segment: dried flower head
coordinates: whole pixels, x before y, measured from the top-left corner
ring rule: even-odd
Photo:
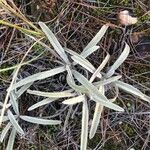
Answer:
[[[121,11],[118,15],[119,20],[122,25],[127,25],[125,26],[130,25],[137,23],[138,19],[137,21],[137,17],[134,17],[130,16],[129,11],[125,10],[123,11]]]

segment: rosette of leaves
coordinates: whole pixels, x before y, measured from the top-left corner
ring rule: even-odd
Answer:
[[[53,55],[54,55],[58,58],[62,65],[56,68],[51,69],[46,71],[40,72],[22,79],[14,84],[10,89],[12,92],[17,89],[21,87],[22,88],[29,84],[33,84],[35,81],[40,80],[59,74],[63,72],[67,72],[66,79],[67,84],[69,85],[70,89],[64,91],[58,92],[48,92],[32,90],[26,90],[30,94],[46,97],[47,98],[31,106],[28,110],[30,111],[42,106],[50,103],[59,99],[66,98],[62,103],[68,105],[74,105],[78,103],[82,103],[82,124],[80,148],[82,150],[87,150],[88,133],[90,139],[94,137],[100,120],[101,114],[105,106],[106,107],[112,109],[116,111],[124,111],[124,109],[113,102],[115,101],[118,96],[119,88],[129,93],[139,97],[149,103],[150,102],[150,98],[144,94],[136,88],[120,80],[121,79],[121,75],[116,74],[116,70],[125,60],[129,54],[130,48],[126,42],[124,49],[117,60],[116,60],[112,66],[111,65],[106,73],[102,71],[105,66],[109,60],[110,56],[108,53],[100,65],[96,69],[86,58],[94,52],[99,49],[98,43],[104,35],[108,28],[105,24],[95,36],[83,50],[80,55],[74,51],[67,48],[63,48],[58,41],[56,37],[48,27],[43,23],[39,21],[39,24],[46,36],[49,41],[54,49],[49,48],[48,46],[33,37],[29,36],[47,49],[51,51]],[[96,104],[90,131],[88,132],[89,121],[88,102],[90,100],[94,101]],[[111,99],[107,98],[106,93],[107,89],[107,85],[112,86],[115,90],[115,96]],[[83,75],[76,70],[76,65],[79,65],[87,72],[88,76]],[[17,119],[22,119],[31,122],[32,118],[30,121],[29,117],[24,116],[24,117],[18,115],[16,120],[16,124],[18,124]],[[17,130],[21,134],[23,130],[18,130],[14,127],[12,131],[15,135]],[[41,124],[38,121],[33,119],[35,123]],[[5,130],[10,128],[8,124]],[[93,81],[97,78],[98,81],[96,82]],[[59,124],[61,121],[55,121]],[[10,120],[11,126],[13,125]],[[14,100],[12,106],[14,106]]]

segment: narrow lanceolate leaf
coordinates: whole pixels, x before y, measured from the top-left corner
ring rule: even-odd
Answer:
[[[95,35],[95,36],[84,49],[83,52],[94,46],[98,44],[98,43],[102,38],[106,32],[108,28],[108,26],[107,25],[103,25],[99,32]]]
[[[28,90],[26,91],[30,94],[46,97],[51,98],[60,98],[71,97],[76,96],[76,93],[72,93],[67,90],[68,91],[58,92],[44,92],[32,90]]]
[[[94,73],[95,69],[96,70],[94,66],[87,60],[86,59],[82,59],[81,57],[74,56],[70,57],[78,64],[79,64],[84,68],[91,72],[92,73]]]
[[[95,86],[91,83],[82,75],[76,71],[74,69],[73,73],[75,77],[84,87],[88,89],[89,93],[92,97],[93,100],[100,103],[100,104],[112,109],[118,111],[124,111],[123,108],[122,108],[119,106],[115,104],[114,104],[108,100],[105,96],[101,94]]]
[[[30,83],[29,83],[23,86],[16,92],[17,98],[19,98],[30,86],[34,83],[32,82]]]
[[[128,56],[130,51],[129,45],[127,44],[126,44],[124,49],[120,56],[119,57],[115,62],[110,68],[108,72],[107,73],[107,77],[109,77],[113,75],[115,71],[125,60]]]
[[[67,82],[70,87],[76,91],[82,93],[86,93],[87,91],[85,88],[80,86],[76,85],[73,77],[72,72],[70,68],[71,67],[66,66],[66,69],[68,73],[67,76]]]
[[[89,137],[90,139],[94,137],[95,134],[99,124],[102,111],[103,111],[103,107],[105,106],[100,105],[102,104],[96,103],[96,105],[93,118],[90,131]],[[104,96],[104,86],[100,86],[99,90]]]
[[[91,139],[94,137],[97,130],[98,126],[100,122],[101,114],[103,110],[104,106],[100,105],[102,104],[96,103],[94,114],[94,117],[93,118],[91,127],[89,137]]]
[[[90,48],[80,54],[81,56],[85,58],[92,54],[93,53],[98,49],[99,49],[99,46],[94,46]]]
[[[52,49],[47,45],[44,43],[40,41],[34,37],[27,34],[26,34],[28,37],[32,39],[45,48],[47,48],[45,49],[49,51],[56,57],[58,57],[58,54]]]
[[[31,111],[37,108],[50,103],[54,101],[54,100],[58,100],[56,99],[51,99],[53,98],[49,99],[51,98],[47,98],[43,100],[37,103],[36,103],[30,107],[29,106],[28,111]]]
[[[110,55],[108,53],[107,55],[100,65],[93,74],[91,78],[90,79],[90,80],[92,83],[98,74],[99,72],[100,74],[100,71],[104,68],[108,61],[110,57]]]
[[[65,100],[61,103],[65,104],[70,105],[76,104],[82,102],[85,98],[85,96],[83,95],[81,95],[79,96]]]
[[[105,79],[101,81],[99,81],[99,85],[106,85],[114,82],[118,80],[123,76],[119,75],[118,76],[114,76],[107,79]]]
[[[51,44],[57,52],[62,59],[68,64],[69,62],[68,58],[63,48],[58,41],[56,37],[52,32],[44,23],[40,22],[39,23],[39,24],[45,34],[49,40]]]
[[[17,97],[16,93],[13,91],[11,91],[10,96],[10,103],[11,103],[14,110],[17,115],[19,115],[19,110],[18,106]]]
[[[34,117],[26,116],[20,116],[21,119],[31,123],[45,125],[54,125],[61,124],[61,121],[57,120],[51,120]]]
[[[14,143],[16,135],[16,130],[17,129],[13,128],[10,134],[8,142],[6,149],[7,150],[13,150]]]
[[[80,54],[79,54],[72,50],[65,47],[65,49],[64,47],[65,51],[72,55],[72,56],[77,55],[78,55],[84,58],[88,57],[90,55],[98,49],[99,49],[99,46],[94,46],[90,48]]]
[[[21,80],[13,85],[11,89],[12,90],[22,86],[31,82],[35,82],[35,81],[44,79],[55,75],[65,71],[65,67],[63,66],[61,67],[60,67],[46,71],[40,72],[32,75]]]
[[[114,82],[117,87],[123,90],[124,90],[129,93],[139,97],[145,101],[149,102],[150,104],[150,97],[149,97],[144,94],[139,90],[131,85],[128,84],[121,81],[117,81],[115,82]]]
[[[12,125],[17,131],[18,132],[21,134],[24,134],[24,132],[22,128],[20,126],[15,118],[15,117],[10,110],[6,111],[8,112],[8,117]]]
[[[8,116],[3,116],[3,118],[2,122],[5,122],[9,120]]]
[[[80,149],[83,150],[87,150],[87,146],[88,134],[88,126],[89,114],[88,107],[86,99],[83,101],[82,112],[82,122],[81,137],[81,144]]]
[[[6,135],[11,127],[11,123],[9,122],[2,131],[1,134],[0,138],[0,142],[3,142],[4,138],[6,137]]]
[[[72,55],[74,56],[70,57],[74,60],[74,65],[79,64],[84,68],[91,72],[92,73],[94,73],[96,69],[95,68],[91,63],[82,56],[75,52],[69,49],[67,49],[67,52],[71,54]],[[99,77],[101,78],[101,76],[99,73],[98,76]]]

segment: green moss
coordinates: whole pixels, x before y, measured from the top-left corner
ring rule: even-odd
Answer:
[[[50,135],[56,133],[57,131],[57,127],[53,125],[49,125],[48,127],[48,131]]]
[[[117,142],[111,139],[109,140],[105,143],[105,146],[101,149],[104,150],[122,150],[123,149],[120,143]]]
[[[38,55],[42,53],[43,51],[43,46],[39,45],[41,44],[37,44],[33,46],[32,50],[36,52]]]
[[[100,141],[101,139],[101,135],[99,134],[95,134],[95,135],[92,139],[88,141],[88,146],[93,149],[94,148],[95,148]]]
[[[131,137],[135,135],[136,133],[134,129],[135,128],[130,125],[131,124],[124,123],[122,124],[122,128],[129,137]]]

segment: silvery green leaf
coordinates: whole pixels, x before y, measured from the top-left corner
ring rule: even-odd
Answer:
[[[13,128],[10,134],[8,142],[6,149],[7,150],[13,150],[14,143],[16,135],[16,130],[17,129]]]
[[[80,149],[83,150],[87,150],[87,146],[88,134],[88,126],[89,114],[88,107],[86,99],[83,101],[82,112],[82,122],[81,137],[81,144]]]
[[[105,96],[101,94],[95,86],[87,80],[84,76],[77,72],[78,71],[73,70],[73,73],[76,79],[86,88],[87,88],[88,91],[89,89],[89,93],[92,97],[92,101],[93,100],[100,103],[100,104],[112,109],[118,111],[124,111],[123,108],[122,108],[119,106],[115,104],[114,104],[108,100]]]
[[[101,114],[103,110],[104,106],[103,107],[100,103],[96,103],[95,110],[94,109],[94,114],[91,127],[89,137],[91,140],[93,138],[95,134],[99,124],[101,116]]]
[[[89,137],[91,140],[94,136],[98,127],[100,120],[101,114],[103,110],[104,106],[100,105],[102,104],[96,103],[94,114],[91,126],[90,131]],[[104,96],[104,86],[100,86],[99,90]]]
[[[69,76],[68,74],[67,77],[67,84],[73,89],[78,92],[85,93],[89,92],[88,91],[87,89],[82,86],[79,86],[75,84]]]
[[[62,92],[44,92],[32,90],[27,90],[27,93],[40,96],[51,98],[60,98],[71,97],[76,96],[76,93],[73,93],[67,90]]]
[[[125,110],[123,108],[109,101],[102,101],[100,97],[101,96],[97,96],[99,95],[97,94],[90,93],[91,99],[96,102],[99,103],[104,106],[114,110],[116,111],[120,111],[122,112]],[[104,97],[106,98],[105,95]]]
[[[73,56],[71,57],[74,61],[75,62],[78,64],[79,64],[84,68],[88,70],[89,72],[94,73],[96,70],[94,66],[87,60],[77,56]],[[101,78],[101,74],[99,73],[96,75],[100,78]]]
[[[121,81],[117,81],[115,82],[114,82],[117,87],[123,90],[124,90],[129,93],[139,97],[145,101],[149,102],[150,104],[150,97],[149,97],[144,94],[139,90],[131,85],[128,84]]]
[[[79,96],[65,100],[62,102],[64,104],[71,105],[79,103],[83,101],[84,99],[85,101],[85,96],[83,95],[81,95]]]
[[[41,101],[36,103],[30,107],[29,106],[28,111],[31,111],[37,108],[50,103],[54,101],[54,100],[58,100],[56,99],[52,98],[54,99],[47,98]]]
[[[18,133],[19,132],[20,134],[24,134],[24,132],[22,128],[20,126],[15,118],[15,117],[9,109],[7,112],[8,113],[8,117],[11,123]]]
[[[2,122],[5,122],[9,120],[8,115],[7,116],[3,116],[3,118]],[[15,118],[17,118],[17,115],[14,115]]]
[[[118,76],[114,76],[107,79],[105,79],[101,81],[99,81],[99,84],[106,85],[114,82],[118,80],[123,76],[120,75],[116,75]]]
[[[46,50],[50,51],[54,56],[58,57],[58,53],[57,55],[56,52],[44,43],[34,37],[30,35],[25,34],[27,35],[27,36],[35,41],[45,48],[46,48]]]
[[[55,75],[65,71],[65,67],[63,66],[61,67],[55,68],[50,70],[37,73],[27,77],[14,84],[11,89],[12,90],[22,86],[29,83],[34,82],[38,80],[41,80]]]
[[[61,124],[61,121],[57,120],[51,120],[34,117],[26,116],[20,116],[21,119],[31,123],[45,125],[54,125]]]
[[[63,48],[60,43],[59,43],[57,39],[50,29],[42,22],[39,22],[39,24],[45,34],[49,40],[51,44],[57,52],[62,59],[68,64],[69,62],[68,58]]]
[[[100,71],[104,68],[108,61],[110,57],[110,55],[108,53],[107,55],[100,65],[93,74],[91,78],[90,79],[90,80],[92,83],[98,74],[99,72],[100,74]]]
[[[110,68],[108,72],[107,73],[107,77],[109,77],[113,75],[115,71],[125,60],[128,56],[130,51],[130,48],[128,44],[126,43],[125,47],[123,51],[119,57],[115,62]]]
[[[27,84],[26,84],[19,89],[16,93],[18,99],[30,86],[34,83],[32,82]]]
[[[11,127],[11,123],[9,122],[2,131],[1,134],[0,138],[0,142],[3,142],[4,138],[6,137],[6,135]]]
[[[74,61],[73,65],[79,64],[84,68],[86,69],[92,73],[94,73],[95,69],[96,70],[94,66],[87,60],[82,56],[79,54],[69,49],[66,49],[66,51],[72,55],[74,56],[71,57]],[[101,78],[101,76],[102,75],[98,74],[98,77]]]
[[[93,53],[98,49],[99,49],[99,46],[94,46],[90,48],[85,51],[83,51],[80,55],[85,58],[92,54]]]
[[[4,103],[0,102],[0,106],[3,106],[3,104]]]
[[[76,85],[73,77],[72,72],[70,68],[71,67],[66,66],[66,69],[68,73],[67,76],[67,82],[70,87],[76,91],[82,93],[86,93],[87,91],[84,87]]]
[[[8,116],[3,116],[3,118],[2,122],[5,122],[9,120]]]
[[[88,70],[89,67],[90,70],[95,70],[94,66],[87,60],[82,56],[74,51],[70,50],[71,49],[66,49],[67,52],[73,56],[71,57],[75,62],[80,64],[80,65],[84,67]],[[90,68],[91,68],[92,69],[90,69]]]
[[[16,93],[13,91],[11,91],[10,96],[10,102],[12,105],[13,109],[18,116],[19,114],[19,110],[18,106],[17,97]]]
[[[88,44],[84,49],[83,52],[94,46],[96,46],[101,39],[104,35],[106,32],[108,28],[108,26],[107,25],[103,25],[101,29],[99,31],[94,37]]]
[[[6,106],[6,108],[9,108],[11,105],[9,102]],[[0,106],[3,107],[3,103],[1,102],[0,101]]]

